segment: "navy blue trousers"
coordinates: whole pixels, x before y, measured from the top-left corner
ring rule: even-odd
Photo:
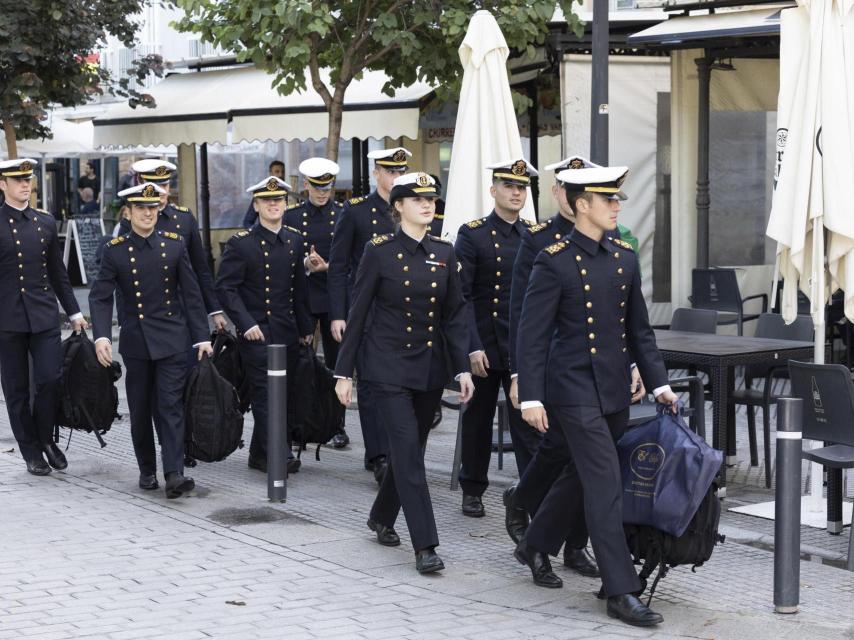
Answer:
[[[365,449],[365,454],[364,458],[366,462],[371,461],[380,456],[389,456],[389,444],[386,431],[382,426],[383,417],[377,405],[377,399],[374,395],[374,384],[359,381],[358,386],[358,411]],[[357,357],[356,368],[358,373],[361,369],[359,365],[362,360],[361,349]]]
[[[438,537],[424,465],[424,455],[426,442],[435,413],[441,399],[443,390],[419,391],[397,386],[364,381],[360,386],[360,394],[363,387],[370,387],[370,394],[380,413],[389,446],[388,468],[373,505],[370,516],[374,521],[392,528],[402,507],[414,550],[420,550],[438,545]]]
[[[183,472],[185,444],[185,429],[183,393],[187,375],[187,355],[183,352],[165,358],[156,360],[124,357],[126,372],[125,380],[131,424],[131,434],[140,473],[151,475],[155,473],[157,468],[154,434],[156,430],[161,449],[163,473]]]
[[[37,333],[0,331],[0,378],[12,430],[24,459],[28,462],[42,456],[42,445],[50,442],[54,425],[59,381],[61,374],[61,348],[60,329],[55,329]],[[32,355],[34,387],[31,401],[29,359]]]
[[[522,419],[520,411],[512,406],[509,400],[509,392],[511,380],[509,371],[498,371],[490,369],[486,378],[474,376],[475,393],[462,415],[462,427],[461,466],[458,478],[464,494],[482,496],[488,487],[488,472],[492,449],[493,420],[496,410],[499,391],[503,386],[507,399],[508,423],[518,472],[520,477],[525,471],[539,445],[540,435]]]

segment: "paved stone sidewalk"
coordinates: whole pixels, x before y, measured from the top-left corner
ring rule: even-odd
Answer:
[[[181,638],[478,638],[841,638],[854,638],[854,580],[848,572],[812,563],[802,564],[802,612],[796,616],[780,617],[771,612],[771,554],[730,542],[720,547],[710,563],[696,572],[676,568],[660,586],[655,605],[667,621],[656,631],[639,630],[611,622],[592,595],[598,584],[558,568],[566,583],[561,591],[534,587],[525,569],[514,562],[502,523],[498,489],[487,492],[487,518],[473,521],[459,514],[459,494],[448,491],[448,471],[455,416],[448,416],[431,438],[429,476],[447,571],[425,578],[415,572],[403,521],[398,522],[404,543],[398,550],[379,547],[363,523],[375,489],[372,479],[363,471],[355,412],[348,412],[349,431],[355,443],[345,451],[322,450],[320,463],[308,456],[300,473],[291,477],[287,505],[267,504],[264,476],[247,470],[245,449],[217,465],[200,465],[193,472],[201,488],[185,499],[167,502],[161,492],[144,493],[135,488],[136,475],[125,419],[110,431],[107,448],[100,451],[93,438],[75,434],[69,450],[70,469],[43,479],[28,475],[14,448],[4,408],[0,406],[0,549],[0,638]],[[513,474],[494,471],[499,485],[507,484]]]

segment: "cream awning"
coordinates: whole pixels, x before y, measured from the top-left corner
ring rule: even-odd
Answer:
[[[234,143],[244,140],[294,140],[321,139],[327,136],[328,118],[322,100],[312,88],[283,97],[271,87],[272,76],[252,66],[172,75],[150,90],[157,103],[156,109],[132,108],[125,104],[117,104],[95,121],[95,145],[112,146],[199,143]],[[417,138],[421,102],[433,89],[423,82],[395,90],[393,98],[381,91],[388,78],[381,72],[365,72],[361,78],[353,81],[346,93],[341,135],[343,139],[395,137]]]

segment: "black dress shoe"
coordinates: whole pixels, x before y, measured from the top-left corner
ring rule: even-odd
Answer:
[[[598,566],[587,550],[586,548],[574,549],[567,546],[564,549],[564,566],[570,568],[583,576],[595,578],[600,576],[600,572]]]
[[[373,464],[373,473],[376,481],[379,486],[383,483],[388,468],[387,457],[383,456],[377,459]]]
[[[388,527],[376,522],[371,519],[368,519],[367,526],[376,533],[378,543],[384,546],[400,546],[400,539],[393,527]]]
[[[34,475],[41,476],[47,475],[51,473],[51,468],[41,455],[40,457],[32,460],[27,460],[26,464],[28,472]]]
[[[525,509],[516,505],[515,500],[515,495],[516,485],[514,484],[507,488],[503,494],[503,503],[505,507],[505,527],[509,536],[517,545],[526,532],[529,522],[529,518]]]
[[[66,457],[59,447],[54,442],[50,442],[42,446],[45,456],[49,465],[53,468],[58,470],[62,470],[66,469],[68,465]]]
[[[148,474],[140,473],[138,483],[140,489],[148,491],[153,490],[159,488],[159,484],[157,480],[156,474]]]
[[[514,556],[520,564],[524,564],[528,566],[531,571],[534,583],[539,586],[550,588],[561,588],[563,583],[561,579],[552,570],[548,554],[536,550],[528,546],[523,537],[517,546],[514,552]]]
[[[288,459],[286,468],[288,474],[295,474],[300,470],[301,466],[301,460],[295,457]]]
[[[440,571],[445,568],[444,564],[440,557],[436,554],[433,547],[429,547],[415,552],[416,560],[416,568],[419,573],[424,574]]]
[[[332,437],[331,442],[333,448],[338,449],[344,448],[349,445],[350,441],[349,437],[346,432],[342,429]]]
[[[469,517],[477,518],[484,517],[485,512],[481,496],[476,496],[464,494],[462,500],[462,514]]]
[[[663,617],[650,609],[645,605],[632,593],[609,597],[607,601],[607,614],[609,617],[616,618],[632,626],[647,627],[659,624],[663,621]]]
[[[250,453],[248,459],[248,468],[258,470],[265,473],[267,472],[267,462],[266,457],[262,456],[254,455]]]
[[[195,488],[194,480],[190,477],[186,477],[180,472],[168,472],[166,476],[165,492],[168,499],[173,499],[179,497]]]

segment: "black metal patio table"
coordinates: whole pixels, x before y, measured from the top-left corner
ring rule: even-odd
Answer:
[[[720,478],[720,497],[726,497],[726,467],[728,462],[734,462],[735,448],[735,406],[729,403],[729,398],[734,388],[734,367],[754,364],[783,366],[789,360],[813,361],[814,343],[796,341],[661,330],[655,330],[659,350],[667,366],[671,368],[694,366],[708,367],[711,373],[713,415],[712,422],[713,429],[712,446],[716,449],[726,452],[724,465]]]

